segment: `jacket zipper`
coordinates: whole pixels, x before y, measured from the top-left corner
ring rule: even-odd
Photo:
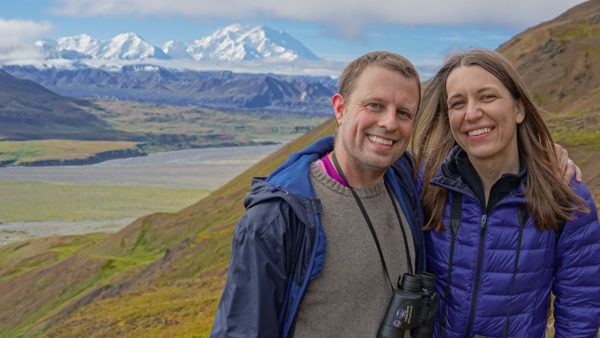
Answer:
[[[476,267],[475,278],[471,301],[470,308],[469,317],[467,325],[466,336],[470,337],[472,329],[475,312],[475,308],[477,303],[478,293],[480,285],[480,281],[481,267],[483,259],[483,255],[485,239],[485,236],[487,228],[487,212],[481,218],[481,226],[479,244],[476,263]]]

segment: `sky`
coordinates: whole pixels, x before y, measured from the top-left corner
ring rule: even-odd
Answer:
[[[2,0],[0,4],[0,56],[23,55],[34,52],[32,46],[34,40],[82,34],[88,34],[100,39],[109,39],[120,33],[135,32],[147,41],[159,47],[168,40],[189,42],[212,33],[223,26],[235,23],[247,25],[265,25],[284,30],[299,40],[321,58],[333,61],[348,62],[366,52],[374,50],[387,50],[401,53],[421,68],[435,68],[453,51],[477,47],[493,49],[525,29],[555,17],[583,0],[331,0],[305,0],[299,1],[277,0],[99,0]]]

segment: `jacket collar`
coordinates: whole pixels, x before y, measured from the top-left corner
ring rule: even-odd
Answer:
[[[470,195],[481,201],[484,206],[484,194],[482,184],[479,176],[469,160],[465,151],[457,145],[452,150],[441,166],[432,182],[434,184],[453,190]],[[520,162],[520,169],[518,174],[506,173],[493,185],[490,195],[488,207],[493,207],[497,202],[510,193],[517,196],[524,196],[527,169],[523,159]]]
[[[334,143],[334,136],[329,136],[323,138],[306,148],[292,155],[266,179],[270,183],[275,186],[280,187],[289,192],[295,195],[307,198],[315,198],[315,193],[310,180],[310,169],[311,163],[322,157],[333,149]]]

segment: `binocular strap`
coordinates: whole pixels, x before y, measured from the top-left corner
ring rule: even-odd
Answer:
[[[369,216],[360,198],[350,185],[339,164],[336,157],[335,152],[332,152],[332,157],[334,166],[338,173],[348,186],[369,228],[371,234],[373,238],[379,254],[383,269],[387,277],[393,293],[394,288],[392,283],[378,238]],[[409,272],[413,273],[412,261],[409,249],[406,232],[393,194],[388,184],[384,183],[394,209],[402,234],[406,251],[407,265]],[[397,278],[399,283],[401,275]]]

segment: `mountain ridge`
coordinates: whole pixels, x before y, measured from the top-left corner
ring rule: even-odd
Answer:
[[[134,32],[121,33],[107,40],[101,40],[86,34],[62,37],[55,40],[48,39],[35,41],[35,45],[41,53],[45,59],[83,60],[87,59],[100,60],[134,60],[141,61],[153,59],[163,60],[170,59],[187,59],[202,62],[237,62],[259,60],[265,60],[271,62],[290,62],[300,60],[316,61],[321,59],[299,41],[289,34],[281,30],[264,25],[251,27],[238,24],[233,24],[222,28],[209,35],[198,38],[189,43],[178,42],[173,40],[165,42],[161,48],[152,45]]]
[[[64,69],[51,67],[42,69],[32,66],[4,66],[4,70],[17,77],[34,81],[62,95],[73,97],[113,98],[124,100],[131,100],[161,104],[171,104],[183,106],[191,105],[229,111],[268,112],[287,112],[311,115],[321,115],[330,113],[329,100],[336,87],[336,82],[328,77],[294,76],[270,74],[237,73],[229,71],[202,71],[174,70],[148,64],[122,66],[119,70],[107,70],[98,68]]]
[[[7,140],[19,140],[49,138],[78,138],[84,140],[96,140],[100,139],[113,140],[117,138],[129,138],[133,136],[116,130],[84,109],[91,104],[86,101],[67,98],[55,93],[32,81],[17,78],[0,69],[0,138]],[[40,130],[46,130],[41,134]]]

